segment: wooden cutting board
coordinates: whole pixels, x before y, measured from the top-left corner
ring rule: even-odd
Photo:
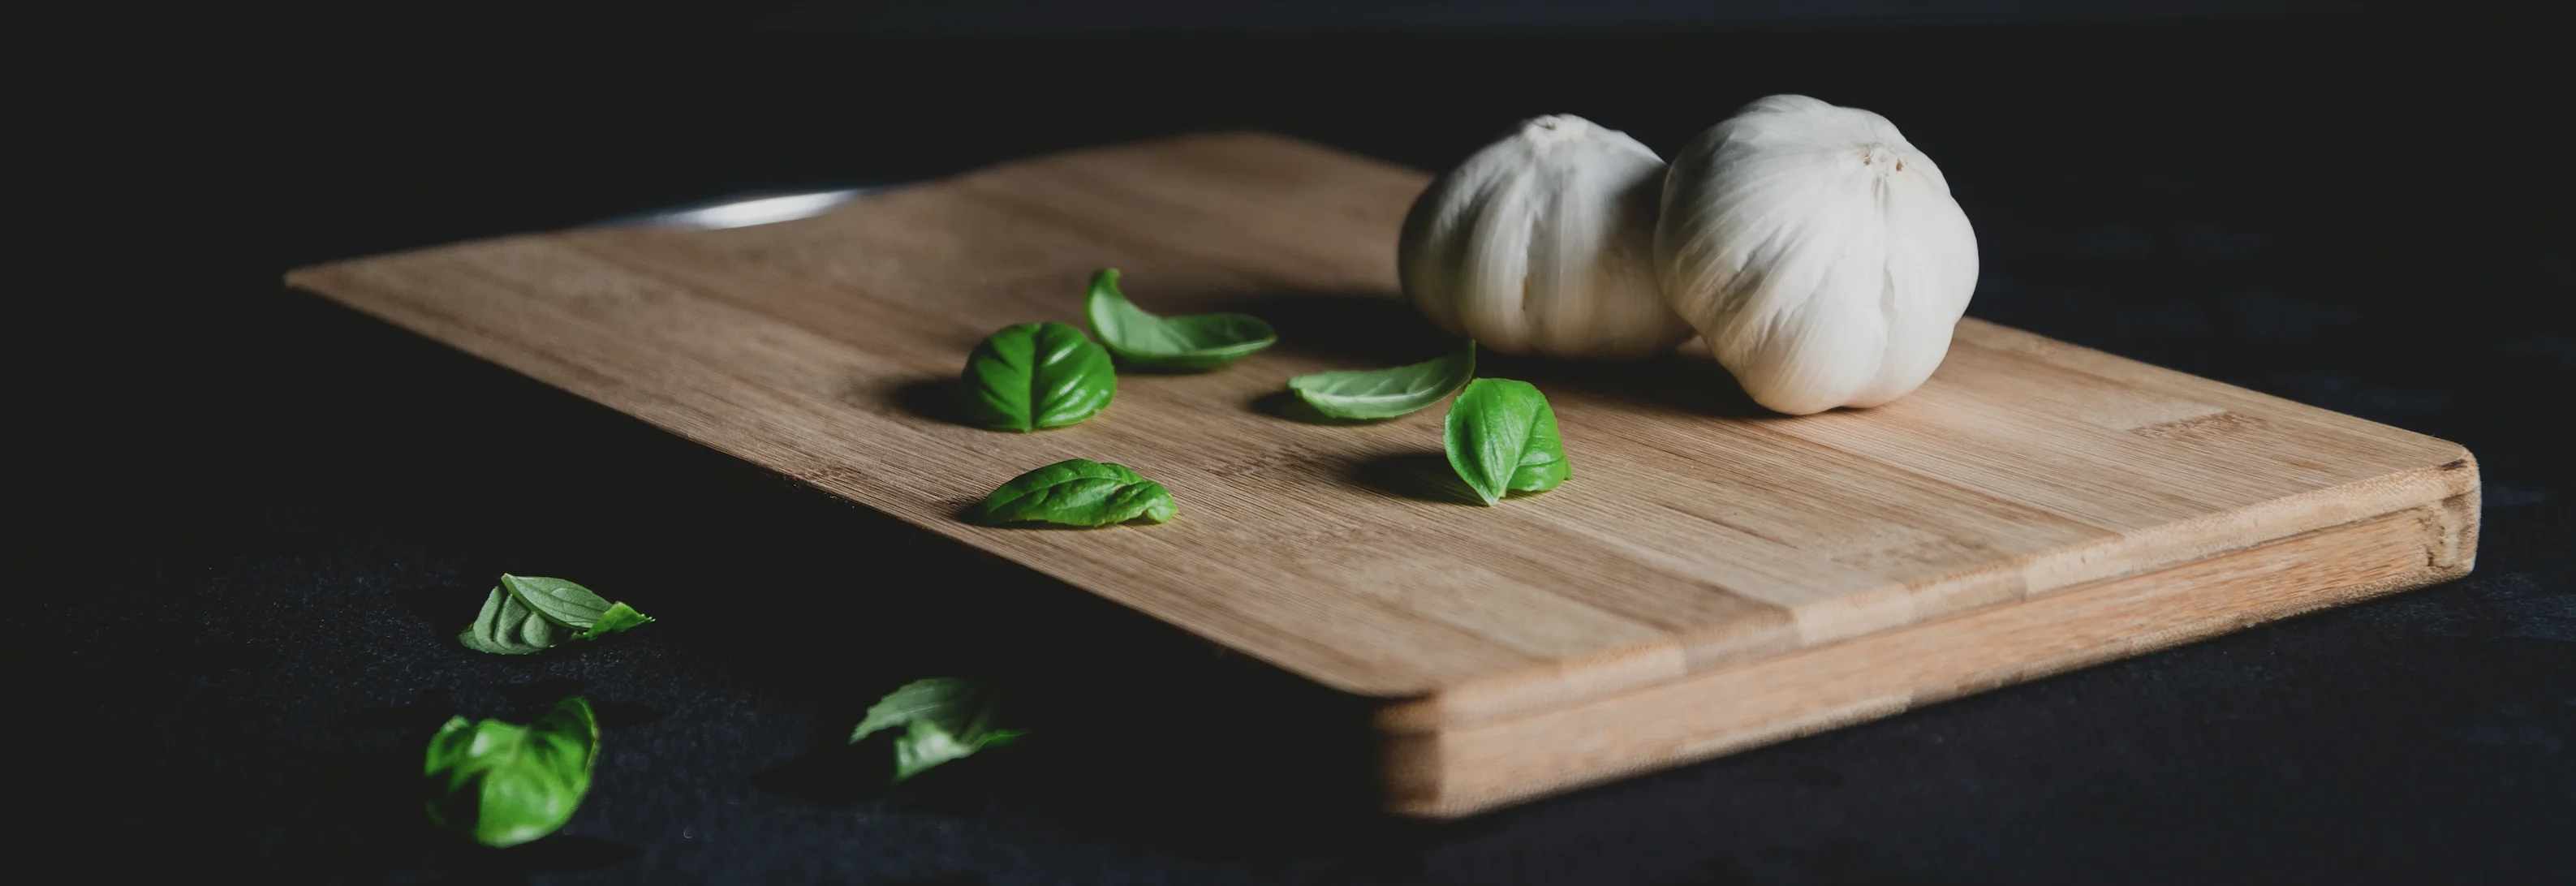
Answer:
[[[1489,360],[1482,374],[1536,382],[1557,408],[1574,476],[1558,490],[1485,507],[1464,503],[1440,453],[1442,407],[1372,425],[1307,424],[1282,392],[1289,375],[1424,360],[1447,347],[1399,301],[1394,262],[1398,225],[1425,174],[1273,135],[1223,133],[1043,157],[875,195],[819,218],[731,230],[603,229],[519,236],[298,269],[288,281],[716,448],[1043,572],[1324,685],[1374,699],[1390,808],[1449,816],[1903,711],[1910,707],[2467,573],[2480,514],[2475,460],[2452,443],[1969,319],[1931,382],[1894,405],[1792,418],[1755,409],[1703,352],[1624,366]],[[1114,406],[1077,427],[1031,434],[993,433],[946,421],[943,404],[971,346],[1000,325],[1079,318],[1086,276],[1118,266],[1136,302],[1161,314],[1241,309],[1280,326],[1282,344],[1217,373],[1121,375]],[[1012,475],[1072,456],[1124,463],[1172,488],[1181,514],[1169,525],[1069,531],[982,528],[956,516]]]

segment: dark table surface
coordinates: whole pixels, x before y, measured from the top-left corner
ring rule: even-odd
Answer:
[[[36,75],[18,139],[51,150],[19,171],[31,192],[13,341],[11,531],[0,545],[0,680],[10,762],[36,823],[8,829],[10,881],[1107,883],[2564,882],[2576,865],[2576,429],[2576,263],[2564,72],[2536,21],[2421,19],[2372,23],[1874,30],[1583,38],[1197,38],[709,43],[194,41],[96,47],[83,66]],[[1325,724],[1347,707],[1025,573],[926,542],[879,517],[276,283],[296,264],[572,223],[731,195],[913,180],[1048,150],[1205,128],[1272,128],[1425,168],[1452,162],[1523,115],[1578,112],[1668,151],[1748,98],[1792,90],[1885,112],[1942,165],[1982,239],[1976,316],[2463,442],[2487,477],[2481,565],[2468,579],[1473,818],[1437,825],[1356,815],[1329,781],[1354,751]],[[561,835],[505,853],[459,845],[421,826],[412,790],[425,736],[449,714],[521,717],[571,691],[598,702],[607,728],[597,787]],[[841,739],[867,703],[906,678],[982,672],[1030,686],[1055,735],[889,790]],[[499,572],[571,576],[662,618],[624,638],[529,658],[477,656],[450,640]],[[68,88],[85,74],[142,74],[146,84],[98,98]]]

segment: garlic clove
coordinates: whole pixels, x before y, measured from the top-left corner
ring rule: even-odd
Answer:
[[[1678,154],[1666,178],[1655,246],[1666,303],[1702,333],[1716,357],[1758,403],[1782,413],[1807,414],[1840,406],[1869,407],[1891,401],[1919,387],[1941,363],[1973,290],[1979,266],[1974,233],[1937,167],[1880,115],[1800,96],[1762,98],[1697,137]]]
[[[1643,357],[1667,351],[1691,333],[1661,299],[1653,262],[1653,237],[1665,164],[1633,138],[1568,114],[1526,120],[1515,133],[1478,151],[1435,182],[1417,199],[1407,217],[1399,250],[1399,269],[1407,296],[1436,324],[1503,353],[1579,357]]]

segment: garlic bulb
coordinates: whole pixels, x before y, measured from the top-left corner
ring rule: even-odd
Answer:
[[[1399,268],[1404,288],[1417,307],[1434,322],[1500,353],[1582,357],[1642,357],[1668,350],[1691,332],[1665,305],[1656,286],[1652,248],[1664,162],[1631,137],[1566,114],[1526,120],[1517,133],[1489,145],[1434,182],[1411,206],[1399,245]]]
[[[1667,303],[1701,332],[1716,357],[1760,405],[1791,415],[1883,404],[1918,388],[1940,364],[1974,288],[1979,266],[1974,233],[1936,165],[1908,142],[1888,120],[1874,113],[1795,95],[1759,99],[1699,136],[1679,153],[1665,182],[1655,250]]]

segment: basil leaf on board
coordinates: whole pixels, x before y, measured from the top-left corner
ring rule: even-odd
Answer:
[[[1527,382],[1486,378],[1472,381],[1453,403],[1445,421],[1444,440],[1447,456],[1454,470],[1490,507],[1511,492],[1536,492],[1552,489],[1567,479],[1570,473],[1554,414],[1543,394]]]
[[[1293,377],[1286,384],[1296,395],[1326,416],[1347,419],[1382,419],[1406,415],[1432,405],[1471,381],[1475,366],[1475,346],[1471,340],[1456,351],[1428,361],[1391,368],[1371,370],[1340,370]]]
[[[999,330],[979,343],[968,359],[962,378],[965,390],[964,417],[968,423],[988,429],[1023,432],[1069,425],[1093,416],[1109,405],[1115,394],[1115,374],[1109,354],[1075,327],[1059,322],[1017,324]]]
[[[569,820],[588,790],[598,750],[599,729],[591,707],[578,696],[559,701],[549,713],[526,726],[488,718],[471,724],[462,716],[452,718],[429,740],[423,775],[430,795],[426,810],[431,823],[491,847],[510,847],[551,834]]]
[[[968,513],[969,522],[993,526],[1017,523],[1046,523],[1082,527],[1094,527],[1137,521],[1160,524],[1176,516],[1176,504],[1166,488],[1121,465],[1072,459],[1029,471],[999,486]]]
[[[849,740],[854,744],[877,732],[899,728],[905,730],[894,738],[895,761],[894,782],[901,782],[931,768],[1019,738],[1025,731],[996,728],[997,696],[983,681],[963,678],[929,678],[911,682],[882,698],[868,710]]]
[[[552,647],[560,639],[554,625],[502,588],[496,587],[491,591],[475,621],[457,638],[465,647],[481,652],[508,655],[532,654]]]
[[[1244,314],[1220,313],[1164,317],[1147,312],[1133,305],[1118,288],[1119,270],[1112,268],[1099,270],[1090,281],[1085,310],[1092,334],[1123,363],[1142,368],[1204,370],[1222,367],[1276,343],[1276,332],[1266,321]]]
[[[499,579],[502,587],[529,608],[562,627],[582,632],[578,638],[587,639],[632,628],[652,620],[622,603],[613,603],[579,584],[557,578],[516,576],[505,574]]]
[[[475,622],[457,639],[468,648],[487,653],[520,655],[540,652],[561,642],[566,638],[587,640],[626,630],[654,620],[624,603],[608,601],[580,585],[562,579],[504,575],[488,597]]]

